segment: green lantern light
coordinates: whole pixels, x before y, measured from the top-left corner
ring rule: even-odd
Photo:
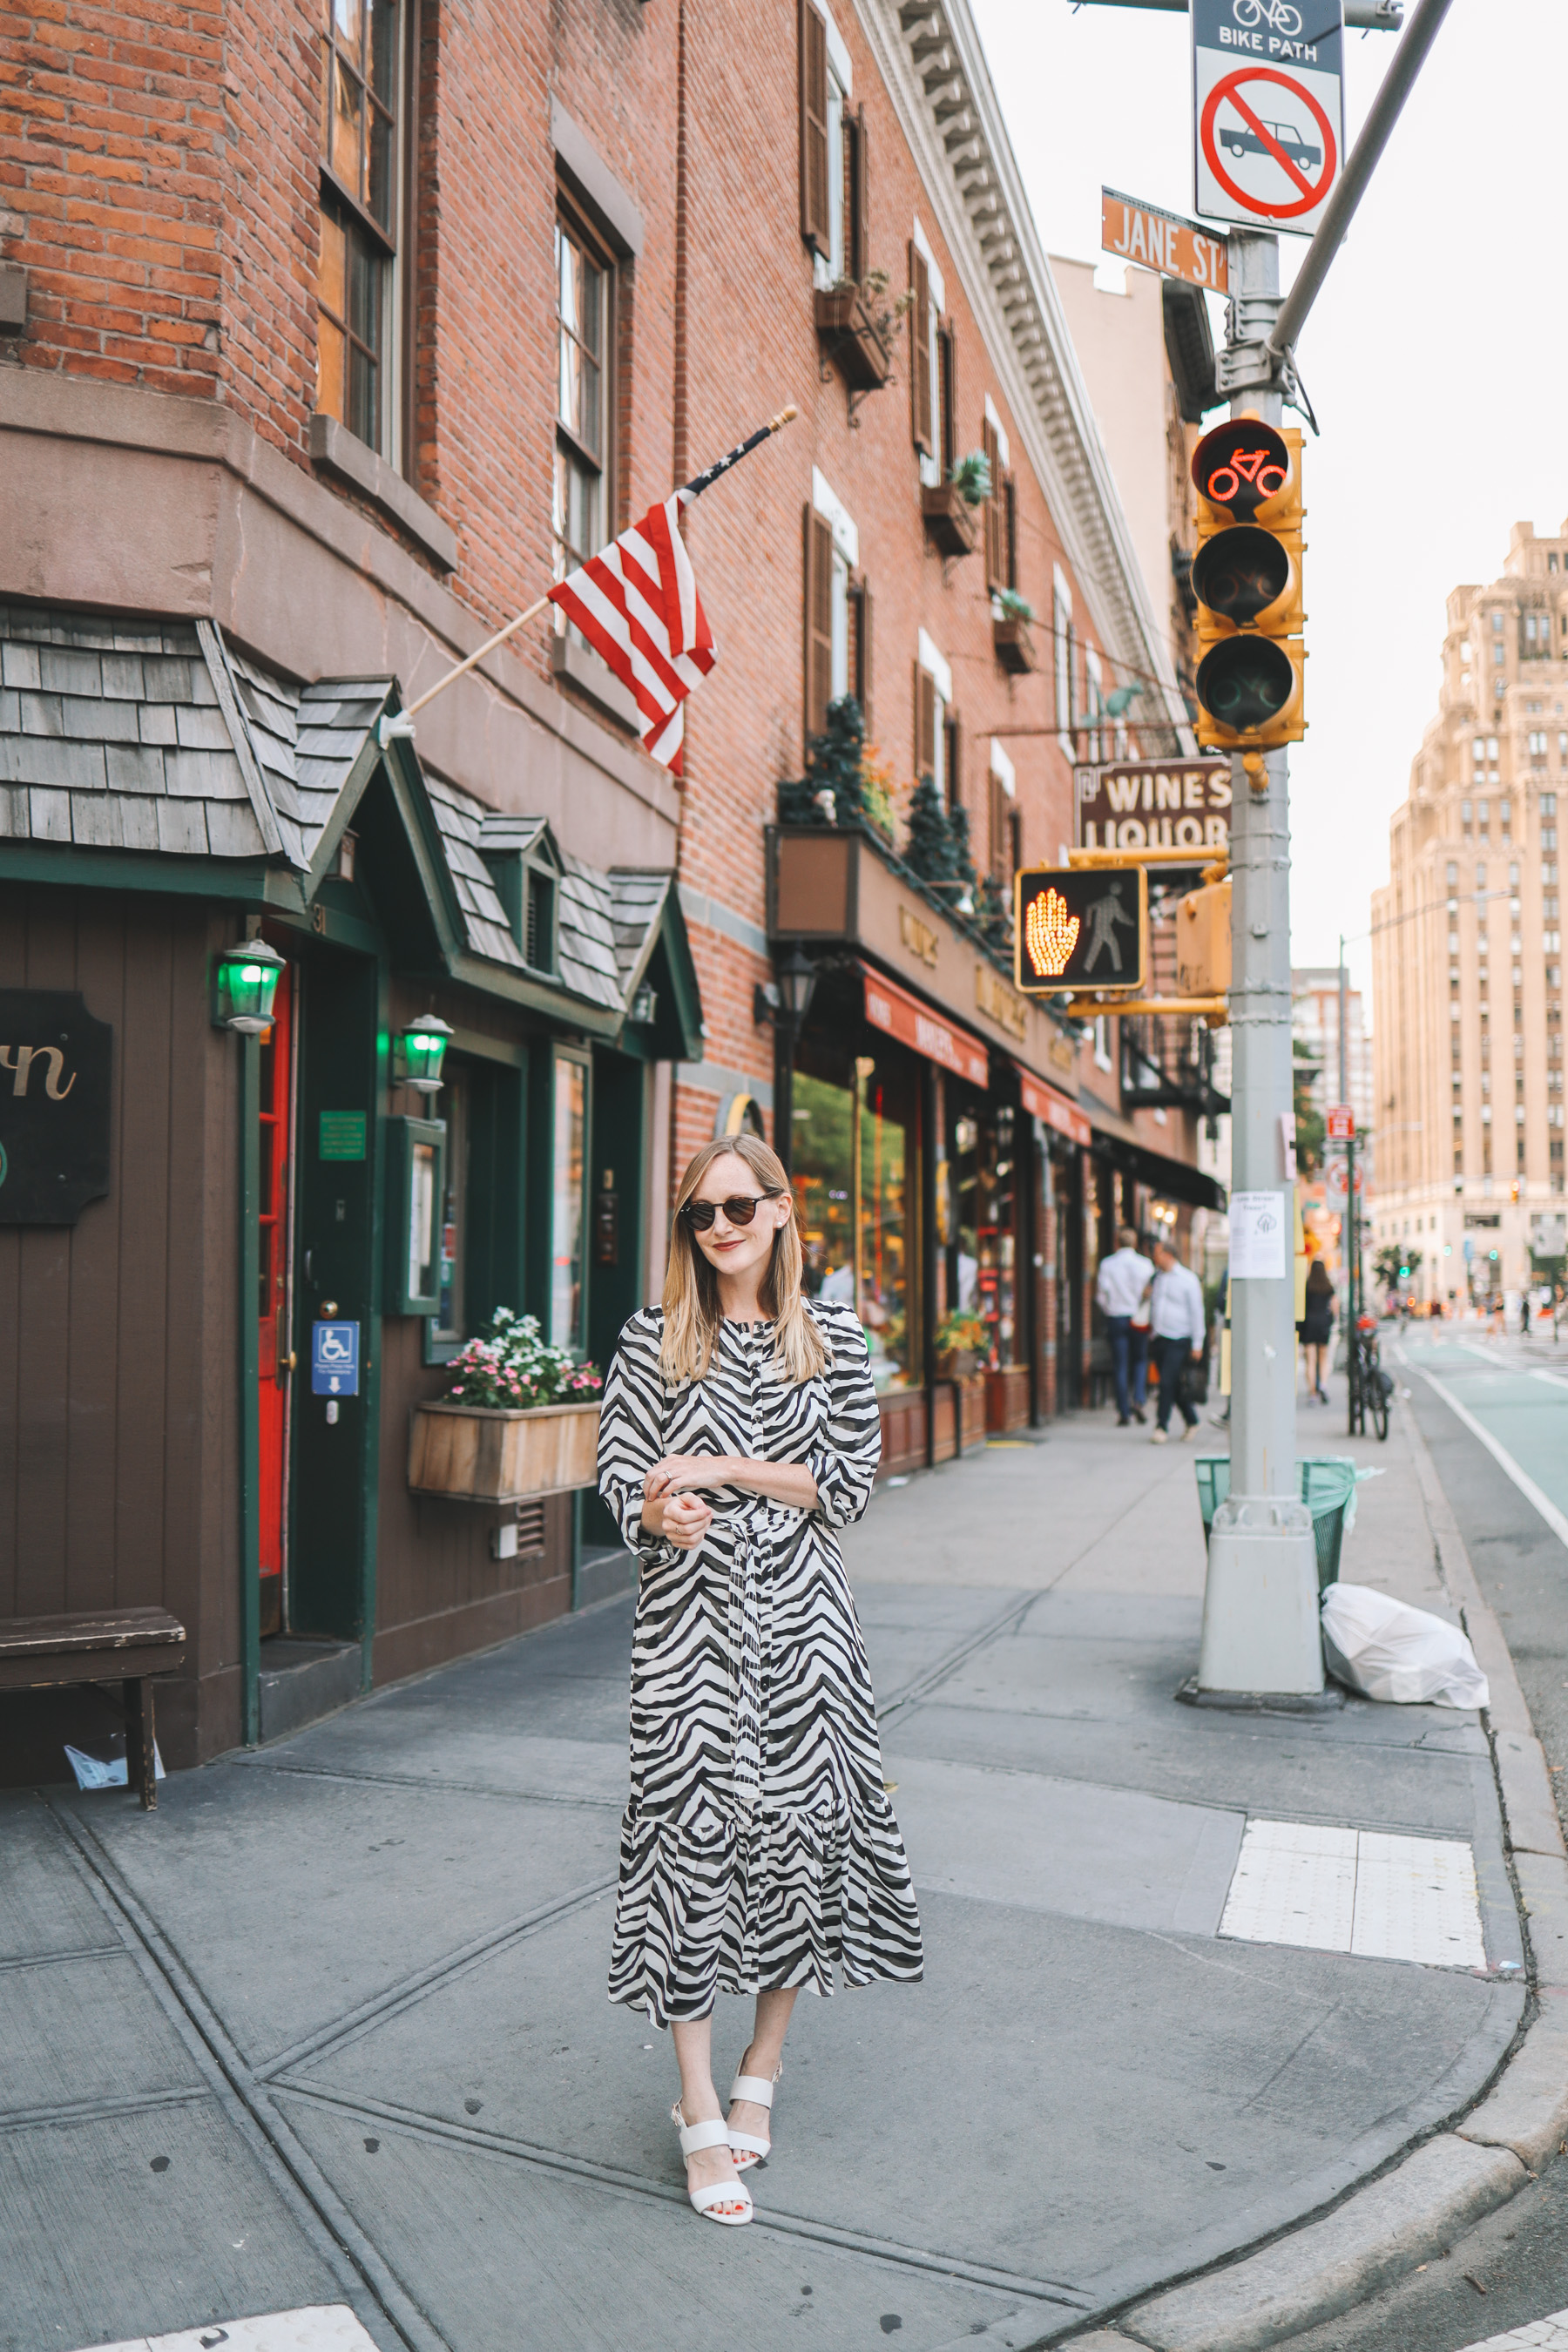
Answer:
[[[442,1085],[442,1066],[447,1044],[454,1033],[450,1026],[434,1015],[426,1015],[407,1024],[395,1039],[394,1078],[429,1097],[437,1094]]]
[[[214,969],[212,1017],[214,1024],[245,1034],[260,1034],[271,1027],[276,991],[286,963],[285,958],[259,938],[252,938],[222,951]]]

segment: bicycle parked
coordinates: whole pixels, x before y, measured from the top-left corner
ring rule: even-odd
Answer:
[[[1386,1442],[1389,1429],[1389,1411],[1394,1385],[1393,1378],[1381,1365],[1376,1317],[1364,1315],[1357,1318],[1351,1335],[1348,1366],[1350,1408],[1349,1434],[1364,1434],[1369,1415],[1380,1442]]]

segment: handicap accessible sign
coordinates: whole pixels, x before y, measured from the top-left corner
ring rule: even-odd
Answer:
[[[335,1397],[359,1394],[360,1327],[358,1321],[317,1321],[312,1328],[311,1393]]]

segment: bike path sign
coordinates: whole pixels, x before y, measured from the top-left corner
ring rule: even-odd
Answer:
[[[1303,236],[1315,230],[1342,168],[1344,150],[1342,0],[1193,0],[1195,208],[1200,216]]]

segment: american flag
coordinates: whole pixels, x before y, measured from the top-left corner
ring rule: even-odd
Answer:
[[[685,698],[712,668],[718,656],[678,525],[680,509],[696,494],[689,485],[651,509],[616,540],[552,588],[548,594],[633,695],[645,723],[642,744],[654,760],[679,775],[681,771]]]

